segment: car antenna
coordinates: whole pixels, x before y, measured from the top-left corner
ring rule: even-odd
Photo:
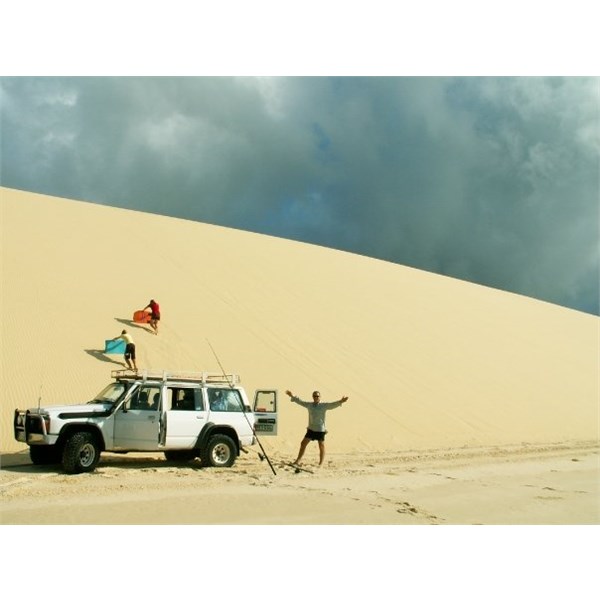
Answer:
[[[277,474],[273,466],[260,441],[259,437],[256,433],[255,429],[250,423],[246,414],[245,408],[242,403],[242,412],[251,429],[254,434],[264,457],[267,461],[274,475],[278,475]],[[215,351],[207,337],[206,340],[213,353],[222,372],[229,384],[232,389],[234,389],[233,384],[227,376],[225,371]],[[240,397],[240,402],[242,402],[241,399]]]

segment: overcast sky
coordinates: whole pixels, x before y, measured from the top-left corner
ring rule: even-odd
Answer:
[[[575,77],[559,78],[341,77],[43,78],[1,78],[1,181],[4,186],[244,229],[350,251],[526,295],[598,315],[599,311],[599,79]]]

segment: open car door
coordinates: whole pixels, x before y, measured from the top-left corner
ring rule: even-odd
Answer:
[[[257,435],[266,436],[272,436],[277,435],[277,390],[257,390],[255,393],[254,405],[255,425],[255,431]]]

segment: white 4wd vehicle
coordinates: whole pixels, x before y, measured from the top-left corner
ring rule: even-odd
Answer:
[[[112,371],[113,381],[92,400],[85,404],[42,407],[15,411],[14,432],[16,440],[29,444],[31,460],[35,464],[61,463],[66,473],[91,472],[97,467],[101,452],[163,452],[169,461],[190,461],[199,456],[204,466],[223,467],[232,466],[243,447],[256,443],[256,434],[277,435],[277,390],[257,390],[252,408],[237,375],[201,373],[189,373]]]

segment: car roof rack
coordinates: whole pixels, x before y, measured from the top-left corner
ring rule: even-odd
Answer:
[[[178,371],[154,370],[142,370],[134,371],[127,369],[111,370],[111,377],[115,379],[129,379],[145,381],[174,381],[197,382],[215,384],[220,384],[233,385],[238,384],[241,380],[238,374],[215,373],[200,371],[202,372]]]

